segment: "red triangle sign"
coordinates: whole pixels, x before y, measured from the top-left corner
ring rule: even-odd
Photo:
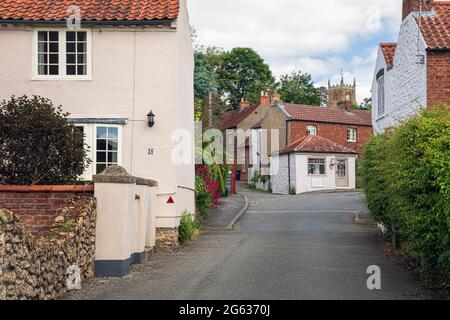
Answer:
[[[170,196],[167,202],[167,204],[174,204],[175,203],[172,197]]]

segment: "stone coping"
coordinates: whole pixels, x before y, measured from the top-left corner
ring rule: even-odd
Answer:
[[[100,174],[94,176],[93,179],[94,183],[107,183],[126,184],[130,184],[143,185],[152,187],[158,185],[157,181],[150,179],[139,178],[129,174],[123,167],[119,166],[111,166],[107,168]]]
[[[27,186],[5,185],[0,185],[0,192],[4,192],[29,193],[37,192],[60,193],[90,193],[94,192],[94,185],[41,185]]]

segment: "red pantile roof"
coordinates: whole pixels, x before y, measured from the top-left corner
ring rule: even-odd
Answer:
[[[241,123],[257,109],[258,107],[257,105],[253,105],[241,110],[235,110],[227,112],[223,114],[221,119],[220,130],[223,130],[235,128]]]
[[[298,152],[315,153],[329,153],[352,154],[356,154],[356,151],[339,144],[333,141],[320,136],[305,136],[280,151],[280,154],[285,154]]]
[[[389,69],[392,69],[394,60],[395,53],[396,51],[397,43],[381,43],[380,45],[382,53],[383,53],[386,63]]]
[[[332,109],[325,107],[303,105],[291,104],[285,104],[282,107],[290,117],[294,120],[310,121],[319,122],[334,123],[367,126],[372,126],[371,112],[363,110],[353,110],[350,112],[340,109]]]
[[[140,21],[163,20],[172,20],[178,18],[179,8],[179,0],[76,0],[0,0],[0,20],[31,21],[65,21],[70,15],[68,8],[72,5],[78,6],[81,11],[81,17],[82,21]]]
[[[420,27],[421,32],[425,41],[430,49],[450,49],[450,2],[442,1],[434,1],[432,4],[432,10],[437,14],[433,15],[423,15],[422,17],[416,16],[415,18]]]

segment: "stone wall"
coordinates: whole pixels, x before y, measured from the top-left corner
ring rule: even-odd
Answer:
[[[289,181],[288,174],[289,176],[288,163],[288,155],[283,155],[279,156],[274,156],[270,158],[271,164],[270,168],[271,172],[271,189],[274,194],[289,194]],[[277,166],[276,163],[277,161],[279,161]]]
[[[0,208],[4,208],[13,211],[16,216],[26,225],[29,231],[36,234],[41,232],[45,232],[54,222],[55,217],[61,214],[64,207],[75,197],[82,194],[89,196],[93,195],[94,185],[87,185],[85,186],[0,186]]]
[[[54,220],[53,223],[45,234],[33,235],[14,213],[6,209],[0,209],[0,299],[12,300],[19,299],[35,299],[46,300],[59,298],[69,290],[79,287],[81,281],[94,275],[93,268],[95,257],[95,240],[96,202],[94,197],[83,197],[73,199]]]
[[[157,252],[170,253],[174,252],[179,246],[179,232],[178,228],[157,228],[156,231],[156,248]]]

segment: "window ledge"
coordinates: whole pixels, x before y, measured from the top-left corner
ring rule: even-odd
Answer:
[[[58,77],[46,77],[36,76],[32,78],[31,81],[77,81],[90,82],[92,81],[92,77]]]

